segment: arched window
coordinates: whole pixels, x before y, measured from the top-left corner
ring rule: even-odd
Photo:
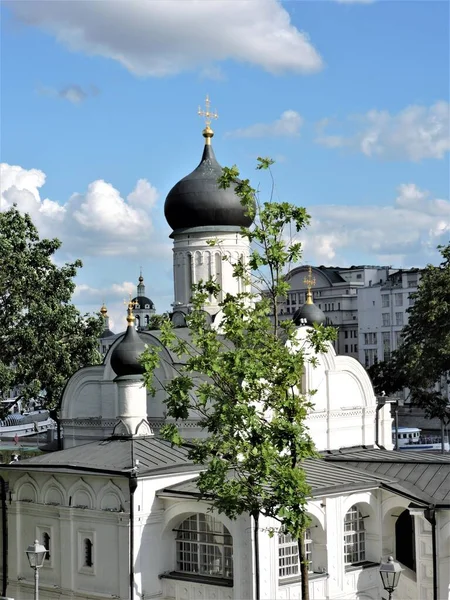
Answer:
[[[345,517],[344,526],[344,560],[345,564],[353,564],[365,561],[365,532],[363,516],[356,505],[355,505],[350,508]]]
[[[50,537],[49,533],[45,532],[44,532],[42,536],[42,543],[44,547],[45,547],[47,551],[45,557],[45,561],[50,560]]]
[[[405,509],[399,516],[395,524],[395,535],[396,559],[404,565],[414,571],[416,571],[415,548],[415,541],[414,518],[410,515],[409,510]]]
[[[218,520],[207,514],[195,514],[183,521],[177,530],[176,547],[177,571],[181,572],[232,579],[233,573],[232,538],[227,528]]]
[[[140,327],[140,317],[139,315],[135,315],[135,323],[136,327]]]
[[[281,580],[300,575],[300,568],[298,546],[298,541],[292,537],[289,533],[280,533],[278,537],[278,551],[279,579]],[[307,528],[304,535],[305,549],[305,557],[308,563],[308,571],[313,572],[312,559],[312,543],[311,530]]]
[[[147,325],[148,327],[150,319],[149,315],[145,315],[145,325]]]
[[[83,543],[84,547],[84,566],[87,567],[92,567],[93,565],[93,545],[92,541],[88,538],[85,538]]]

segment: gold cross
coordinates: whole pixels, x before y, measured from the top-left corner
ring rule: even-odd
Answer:
[[[308,271],[308,275],[306,276],[305,277],[303,281],[307,287],[307,291],[306,304],[313,304],[311,288],[315,285],[316,281],[312,274],[312,268],[313,267],[309,266]]]
[[[128,314],[127,319],[128,323],[132,323],[135,319],[135,318],[133,314],[133,309],[139,307],[139,303],[135,300],[136,301],[132,301],[131,297],[131,293],[130,296],[129,301],[124,300],[124,304],[127,305],[127,310]]]
[[[212,118],[213,119],[217,119],[218,115],[217,111],[211,112],[210,107],[210,102],[209,97],[207,94],[205,101],[205,110],[202,110],[200,106],[198,108],[198,115],[205,118],[205,124],[207,129],[210,127]]]

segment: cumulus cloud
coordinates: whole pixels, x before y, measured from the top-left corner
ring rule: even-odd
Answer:
[[[90,183],[84,193],[74,193],[64,204],[41,196],[41,191],[46,179],[45,173],[37,169],[27,169],[2,163],[0,169],[1,210],[5,210],[14,204],[22,211],[30,214],[43,237],[58,237],[63,241],[63,250],[86,256],[106,255],[113,256],[125,254],[132,255],[145,251],[150,256],[169,256],[170,245],[166,240],[166,228],[162,223],[155,229],[154,221],[159,215],[153,214],[158,198],[158,191],[145,179],[139,180],[134,189],[125,199],[111,183],[99,180]]]
[[[371,158],[409,160],[417,162],[427,158],[442,159],[450,149],[450,107],[447,101],[439,101],[429,107],[412,105],[393,115],[386,111],[372,110],[363,115],[352,116],[344,125],[345,133],[341,134],[330,134],[325,132],[333,123],[328,119],[322,120],[318,125],[317,143],[330,148],[346,148],[359,151]]]
[[[96,96],[101,92],[97,87],[93,85],[84,88],[77,84],[70,84],[59,89],[46,86],[39,86],[36,91],[41,95],[62,99],[76,105],[80,104],[90,97]]]
[[[306,35],[291,24],[289,14],[277,0],[258,0],[257,6],[252,0],[240,0],[239,6],[228,0],[203,1],[195,0],[176,0],[156,2],[133,0],[106,2],[49,2],[45,0],[33,0],[33,2],[7,2],[13,14],[23,22],[43,29],[55,36],[57,40],[71,49],[116,60],[133,73],[140,76],[165,76],[207,66],[212,63],[231,59],[261,67],[270,73],[312,73],[321,69],[323,65],[321,57]]]
[[[286,110],[281,114],[280,118],[270,123],[257,123],[244,128],[235,130],[228,133],[227,135],[231,137],[248,138],[277,137],[294,137],[300,135],[300,129],[303,123],[303,119],[298,112],[291,110]]]
[[[429,191],[418,188],[414,183],[399,185],[396,198],[389,205],[373,206],[324,205],[311,207],[309,211],[312,217],[311,226],[301,236],[303,244],[305,260],[321,264],[345,264],[349,259],[355,262],[366,260],[383,264],[395,264],[395,266],[420,266],[435,257],[436,246],[440,243],[448,243],[450,236],[450,201],[432,197]]]

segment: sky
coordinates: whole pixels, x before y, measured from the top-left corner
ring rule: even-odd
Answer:
[[[269,195],[269,181],[255,167],[258,155],[274,158],[275,199],[305,206],[312,218],[309,228],[301,232],[304,264],[342,266],[374,264],[408,267],[438,262],[437,245],[448,243],[450,236],[449,1],[326,0],[280,2],[276,0],[4,0],[1,5],[1,210],[16,203],[21,211],[30,213],[42,237],[58,237],[63,245],[56,258],[59,264],[81,258],[84,264],[77,277],[74,301],[82,312],[96,312],[105,301],[114,331],[125,329],[125,301],[135,291],[140,269],[158,314],[168,310],[173,299],[172,246],[163,210],[165,197],[173,185],[196,167],[202,155],[204,124],[196,112],[208,93],[220,118],[213,123],[215,155],[223,166],[237,165],[241,174],[261,189],[262,200]]]

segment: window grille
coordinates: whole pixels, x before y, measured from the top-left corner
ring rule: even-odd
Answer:
[[[344,526],[344,560],[345,564],[352,564],[364,561],[365,559],[365,537],[364,520],[357,506],[355,505],[350,508],[345,517]]]
[[[301,575],[300,574],[300,569],[298,547],[298,543],[296,539],[293,539],[291,535],[287,533],[280,533],[278,537],[279,578],[280,580]],[[311,529],[306,529],[304,538],[305,546],[305,558],[308,564],[308,572],[312,572],[312,548]]]
[[[93,565],[93,545],[92,541],[88,538],[87,538],[85,539],[84,540],[84,566],[87,567],[92,567]]]
[[[228,530],[221,522],[210,515],[196,514],[183,521],[177,531],[176,548],[177,570],[181,572],[220,577],[228,579],[233,579],[233,553],[232,538]]]

